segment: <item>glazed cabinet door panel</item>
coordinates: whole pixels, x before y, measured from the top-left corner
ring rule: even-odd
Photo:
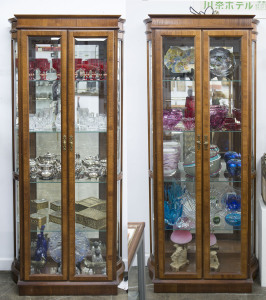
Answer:
[[[204,189],[203,213],[204,251],[204,278],[243,279],[248,277],[248,261],[250,253],[248,238],[249,228],[249,155],[250,151],[249,122],[249,90],[250,80],[248,76],[249,66],[248,51],[249,33],[245,31],[204,31],[203,74],[203,167]]]
[[[198,278],[202,276],[201,199],[201,175],[202,133],[201,75],[200,71],[201,61],[201,31],[187,30],[180,31],[176,30],[157,30],[155,34],[155,45],[153,45],[153,59],[152,63],[154,78],[153,128],[154,144],[153,154],[154,160],[154,218],[157,219],[158,247],[155,251],[155,258],[159,263],[157,271],[161,278]]]
[[[20,164],[23,171],[19,174],[21,183],[20,194],[22,198],[21,207],[22,216],[20,250],[25,262],[22,274],[25,280],[61,280],[67,278],[67,221],[66,217],[67,205],[67,154],[65,146],[65,141],[67,133],[66,124],[66,62],[67,38],[66,31],[21,31],[19,50],[21,54],[19,61],[19,90],[22,97],[19,101],[20,105],[20,121],[24,127],[20,126],[21,148]]]
[[[117,207],[116,199],[117,185],[116,177],[117,171],[116,159],[117,155],[116,147],[117,131],[116,125],[117,115],[117,92],[114,88],[117,81],[117,75],[113,64],[117,59],[116,40],[112,31],[68,31],[68,45],[69,55],[68,60],[69,74],[68,97],[69,111],[68,118],[69,122],[68,135],[69,163],[69,224],[70,244],[69,248],[70,256],[70,280],[114,280],[116,272],[116,237],[117,227],[115,223]]]

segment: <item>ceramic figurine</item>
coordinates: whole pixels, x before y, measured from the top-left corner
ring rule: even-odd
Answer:
[[[187,244],[183,245],[174,244],[174,246],[176,249],[176,250],[171,256],[172,262],[170,265],[173,270],[177,272],[184,266],[187,264],[189,264],[189,260],[187,258]]]
[[[103,262],[103,260],[100,250],[96,249],[95,252],[95,253],[92,257],[92,262]]]
[[[213,271],[217,271],[219,268],[220,264],[217,256],[217,252],[213,250],[211,251],[210,252],[210,269]]]
[[[175,243],[174,246],[176,249],[174,253],[171,256],[172,263],[170,265],[173,270],[177,272],[184,266],[187,264],[189,264],[189,260],[187,258],[187,247],[188,243],[192,240],[192,234],[187,230],[174,230],[170,237],[171,241]]]
[[[220,264],[218,258],[217,253],[218,252],[213,249],[219,249],[218,245],[217,244],[217,240],[216,236],[212,233],[210,235],[210,269],[214,271],[217,271],[219,267]]]

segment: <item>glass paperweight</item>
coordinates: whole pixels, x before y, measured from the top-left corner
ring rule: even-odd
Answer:
[[[222,203],[224,203],[227,209],[231,211],[237,211],[241,209],[241,191],[232,188],[232,191],[227,192],[223,195],[222,199]]]
[[[227,163],[227,169],[229,173],[232,177],[237,177],[241,176],[241,159],[230,159]]]
[[[226,223],[232,226],[240,226],[241,224],[241,214],[239,213],[230,213],[225,216],[225,219]]]

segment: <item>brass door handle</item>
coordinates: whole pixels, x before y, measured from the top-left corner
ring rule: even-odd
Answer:
[[[208,140],[208,136],[205,135],[204,138],[204,144],[203,142],[205,150],[209,149],[208,148],[208,143],[209,145]]]
[[[62,141],[63,145],[63,151],[66,151],[67,145],[67,139],[66,135],[63,135],[63,143]]]
[[[70,136],[69,139],[69,146],[71,153],[73,150],[73,136]]]
[[[201,140],[200,135],[197,135],[197,142],[196,140],[197,145],[197,149],[200,150],[201,144]]]

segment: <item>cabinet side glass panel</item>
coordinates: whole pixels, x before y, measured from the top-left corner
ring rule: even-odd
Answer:
[[[195,80],[194,76],[195,70],[195,44],[194,37],[163,37],[163,119],[163,160],[164,194],[165,250],[165,272],[169,273],[188,272],[186,273],[196,272],[196,195],[195,191],[196,177],[195,134]]]
[[[255,129],[256,131],[255,116],[256,113],[255,108],[255,91],[256,87],[255,76],[256,61],[255,58],[256,46],[256,42],[252,41],[252,84],[251,117],[251,172],[257,171],[256,170],[256,164],[255,159],[256,155],[255,138]],[[255,220],[254,218],[255,214],[255,210],[256,192],[254,188],[255,186],[255,179],[252,180],[251,193],[251,253],[255,255],[255,246],[254,242],[255,236]]]
[[[28,52],[29,100],[29,132],[30,142],[29,149],[30,159],[29,163],[30,169],[30,215],[31,265],[30,274],[62,274],[62,241],[61,218],[61,101],[60,97],[61,91],[61,73],[60,69],[61,49],[60,37],[41,37],[29,37],[28,42],[29,54]]]
[[[117,174],[119,175],[122,171],[122,107],[121,103],[122,97],[121,93],[122,93],[121,87],[122,81],[121,83],[122,77],[121,79],[122,73],[122,64],[121,60],[122,48],[122,42],[120,39],[118,42],[117,71]],[[119,258],[121,255],[121,228],[122,224],[121,205],[121,200],[122,182],[120,179],[117,183],[117,254]]]
[[[106,247],[107,181],[107,81],[107,38],[75,38],[75,253],[76,275],[85,275],[89,276],[100,275],[106,275]]]
[[[19,182],[18,180],[14,180],[15,188],[15,208],[15,223],[16,237],[15,235],[16,243],[16,248],[15,257],[18,262],[20,261],[20,219],[19,202]]]
[[[18,96],[18,51],[17,42],[15,39],[13,42],[13,68],[14,76],[13,80],[14,92],[13,117],[14,125],[13,123],[14,133],[14,137],[13,135],[14,141],[14,169],[13,171],[18,173],[19,171],[19,117]]]
[[[14,87],[13,95],[14,99],[13,108],[13,129],[14,159],[14,164],[13,169],[14,173],[19,173],[19,118],[18,95],[18,53],[17,40],[13,40],[13,75],[14,73],[13,82],[13,89]],[[15,215],[15,257],[18,263],[20,259],[19,255],[20,251],[20,225],[19,202],[19,181],[14,178],[14,195],[15,199],[14,203]]]
[[[152,79],[153,81],[152,72],[152,41],[148,41],[148,54],[149,70],[148,68],[149,76],[149,128],[149,143],[150,151],[149,156],[150,160],[149,162],[150,166],[150,170],[153,174],[153,98]],[[150,215],[151,223],[150,221],[151,231],[151,245],[152,249],[150,249],[152,254],[154,254],[155,249],[154,248],[155,239],[154,232],[154,194],[153,177],[149,177],[150,199]]]
[[[210,271],[214,273],[239,273],[241,270],[241,136],[241,105],[242,101],[241,90],[241,38],[228,37],[230,38],[211,37],[210,42],[210,136],[210,247]]]
[[[256,64],[255,58],[256,42],[254,41],[252,41],[252,82],[252,94],[251,101],[252,99],[251,106],[251,171],[252,171],[256,170],[255,163],[255,127],[256,129],[255,122],[255,91],[256,87],[255,76],[255,62]]]

